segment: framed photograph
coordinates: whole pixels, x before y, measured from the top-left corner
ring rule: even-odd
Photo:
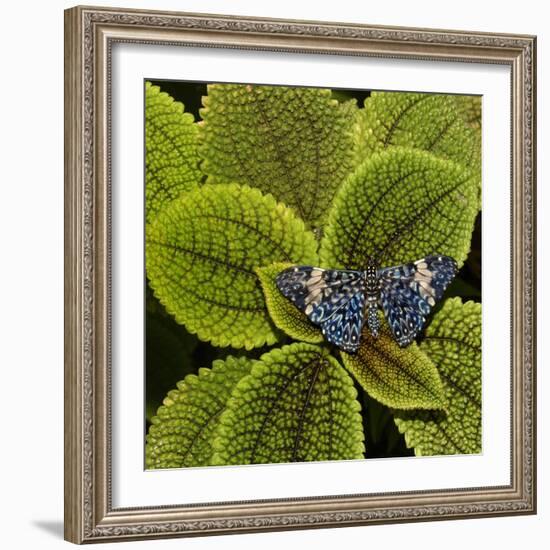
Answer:
[[[75,543],[536,513],[535,394],[535,37],[101,8],[76,7],[65,11],[65,538]]]

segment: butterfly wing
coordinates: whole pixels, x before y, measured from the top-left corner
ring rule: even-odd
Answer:
[[[398,344],[403,347],[410,344],[424,325],[427,316],[436,302],[442,298],[444,291],[457,273],[457,265],[453,258],[441,255],[431,255],[412,263],[399,266],[381,269],[378,273],[380,288],[380,304],[390,327]]]
[[[346,304],[333,313],[327,320],[322,323],[321,329],[326,339],[336,345],[344,351],[351,353],[356,353],[359,347],[361,334],[364,322],[364,311],[365,297],[363,291],[355,293]]]
[[[277,286],[283,295],[287,298],[313,322],[320,327],[326,339],[345,351],[354,352],[358,349],[364,318],[363,312],[365,299],[363,274],[359,271],[343,270],[327,270],[310,266],[297,266],[286,269],[277,275],[276,280]]]

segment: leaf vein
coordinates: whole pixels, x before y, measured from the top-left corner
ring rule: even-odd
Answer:
[[[311,361],[302,367],[287,380],[285,382],[277,393],[265,415],[253,445],[251,455],[250,462],[254,464],[258,447],[261,439],[268,424],[272,417],[272,413],[282,405],[281,398],[284,393],[290,385],[293,382],[301,376],[315,361],[313,358]]]
[[[451,193],[455,191],[467,181],[470,179],[467,177],[460,181],[449,189],[444,191],[426,205],[418,212],[397,229],[386,241],[383,245],[378,247],[377,253],[375,257],[379,261],[383,253],[387,254],[395,245],[401,241],[403,237],[407,235],[408,231],[412,228],[417,221],[427,214],[431,210],[443,199],[449,197]]]
[[[431,97],[430,94],[424,94],[423,96],[410,103],[406,108],[399,112],[397,116],[392,123],[392,124],[388,131],[388,134],[385,136],[383,144],[384,148],[386,148],[391,144],[393,136],[399,124],[405,115],[412,109],[422,102]]]
[[[305,400],[301,410],[296,433],[294,438],[294,442],[291,461],[294,462],[298,461],[298,451],[304,427],[306,411],[311,399],[314,387],[321,369],[325,366],[325,362],[321,360],[316,368],[312,369],[312,375],[309,383]]]

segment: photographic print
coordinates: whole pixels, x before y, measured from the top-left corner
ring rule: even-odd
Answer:
[[[427,93],[150,80],[144,83],[146,308],[145,466],[150,469],[473,454],[481,453],[481,97]]]
[[[65,11],[65,538],[73,542],[99,542],[536,514],[536,36],[418,28],[78,6]]]

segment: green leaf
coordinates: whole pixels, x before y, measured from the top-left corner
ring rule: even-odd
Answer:
[[[477,180],[459,164],[443,160],[423,151],[395,147],[372,156],[350,176],[340,190],[334,202],[321,244],[320,256],[322,265],[333,268],[365,269],[369,258],[375,258],[383,267],[410,262],[434,253],[452,256],[461,267],[470,249],[471,237],[477,211]]]
[[[149,222],[163,205],[181,194],[197,187],[201,181],[202,175],[198,167],[197,137],[198,128],[191,113],[185,113],[183,104],[174,101],[172,97],[146,81],[145,97],[146,188],[146,217]]]
[[[446,412],[440,411],[396,411],[395,421],[400,431],[404,434],[407,445],[414,448],[416,455],[462,454],[473,454],[481,452],[481,421],[482,417],[481,368],[481,304],[473,302],[462,303],[459,298],[453,298],[446,301],[442,309],[434,318],[426,332],[426,336],[420,347],[438,367],[449,405]]]
[[[277,274],[293,264],[287,263],[277,263],[269,266],[255,269],[261,282],[269,315],[276,326],[288,335],[297,340],[312,343],[321,343],[324,339],[323,335],[319,327],[311,323],[305,314],[301,311],[285,297],[282,294],[277,287],[275,281]]]
[[[192,333],[216,346],[230,346],[249,349],[276,342],[278,335],[269,318],[261,286],[254,269],[278,261],[294,263],[312,263],[317,259],[315,238],[289,208],[279,203],[270,195],[262,195],[259,190],[233,184],[223,185],[207,185],[175,199],[163,209],[147,227],[146,242],[147,273],[156,296],[171,314]]]
[[[244,357],[236,358],[230,356],[224,361],[218,360],[213,363],[212,369],[201,368],[198,375],[189,375],[182,381],[177,384],[177,389],[170,391],[152,421],[147,437],[146,454],[146,467],[150,469],[188,467],[209,465],[212,453],[211,439],[233,388],[241,378],[249,373],[254,362]]]
[[[273,194],[276,199],[295,209],[299,216],[313,226],[321,223],[337,189],[352,168],[354,144],[352,130],[357,109],[348,102],[340,105],[328,89],[299,88],[245,85],[216,84],[208,86],[208,95],[203,101],[200,153],[204,159],[202,167],[210,183],[234,181],[252,186]]]
[[[362,424],[356,390],[350,377],[334,358],[322,347],[301,343],[296,343],[272,351],[262,356],[260,362],[255,364],[249,376],[242,379],[236,387],[219,422],[214,443],[213,463],[217,465],[353,459],[362,458],[364,450]]]
[[[481,129],[481,111],[482,107],[481,96],[469,95],[458,95],[454,97],[457,109],[465,122],[472,128],[479,130]]]
[[[467,100],[457,100],[456,96],[439,94],[392,92],[374,92],[366,99],[355,129],[359,149],[357,154],[361,160],[367,158],[374,152],[396,146],[403,146],[421,149],[445,159],[449,159],[468,167],[481,166],[481,149],[477,134],[465,121],[463,115],[465,107],[470,108],[472,104],[465,105]]]
[[[361,346],[356,354],[342,353],[344,364],[369,395],[387,406],[405,409],[445,409],[446,401],[441,380],[433,362],[414,343],[402,349],[394,340],[388,328],[384,325],[377,339],[373,337],[366,326],[363,330]]]

